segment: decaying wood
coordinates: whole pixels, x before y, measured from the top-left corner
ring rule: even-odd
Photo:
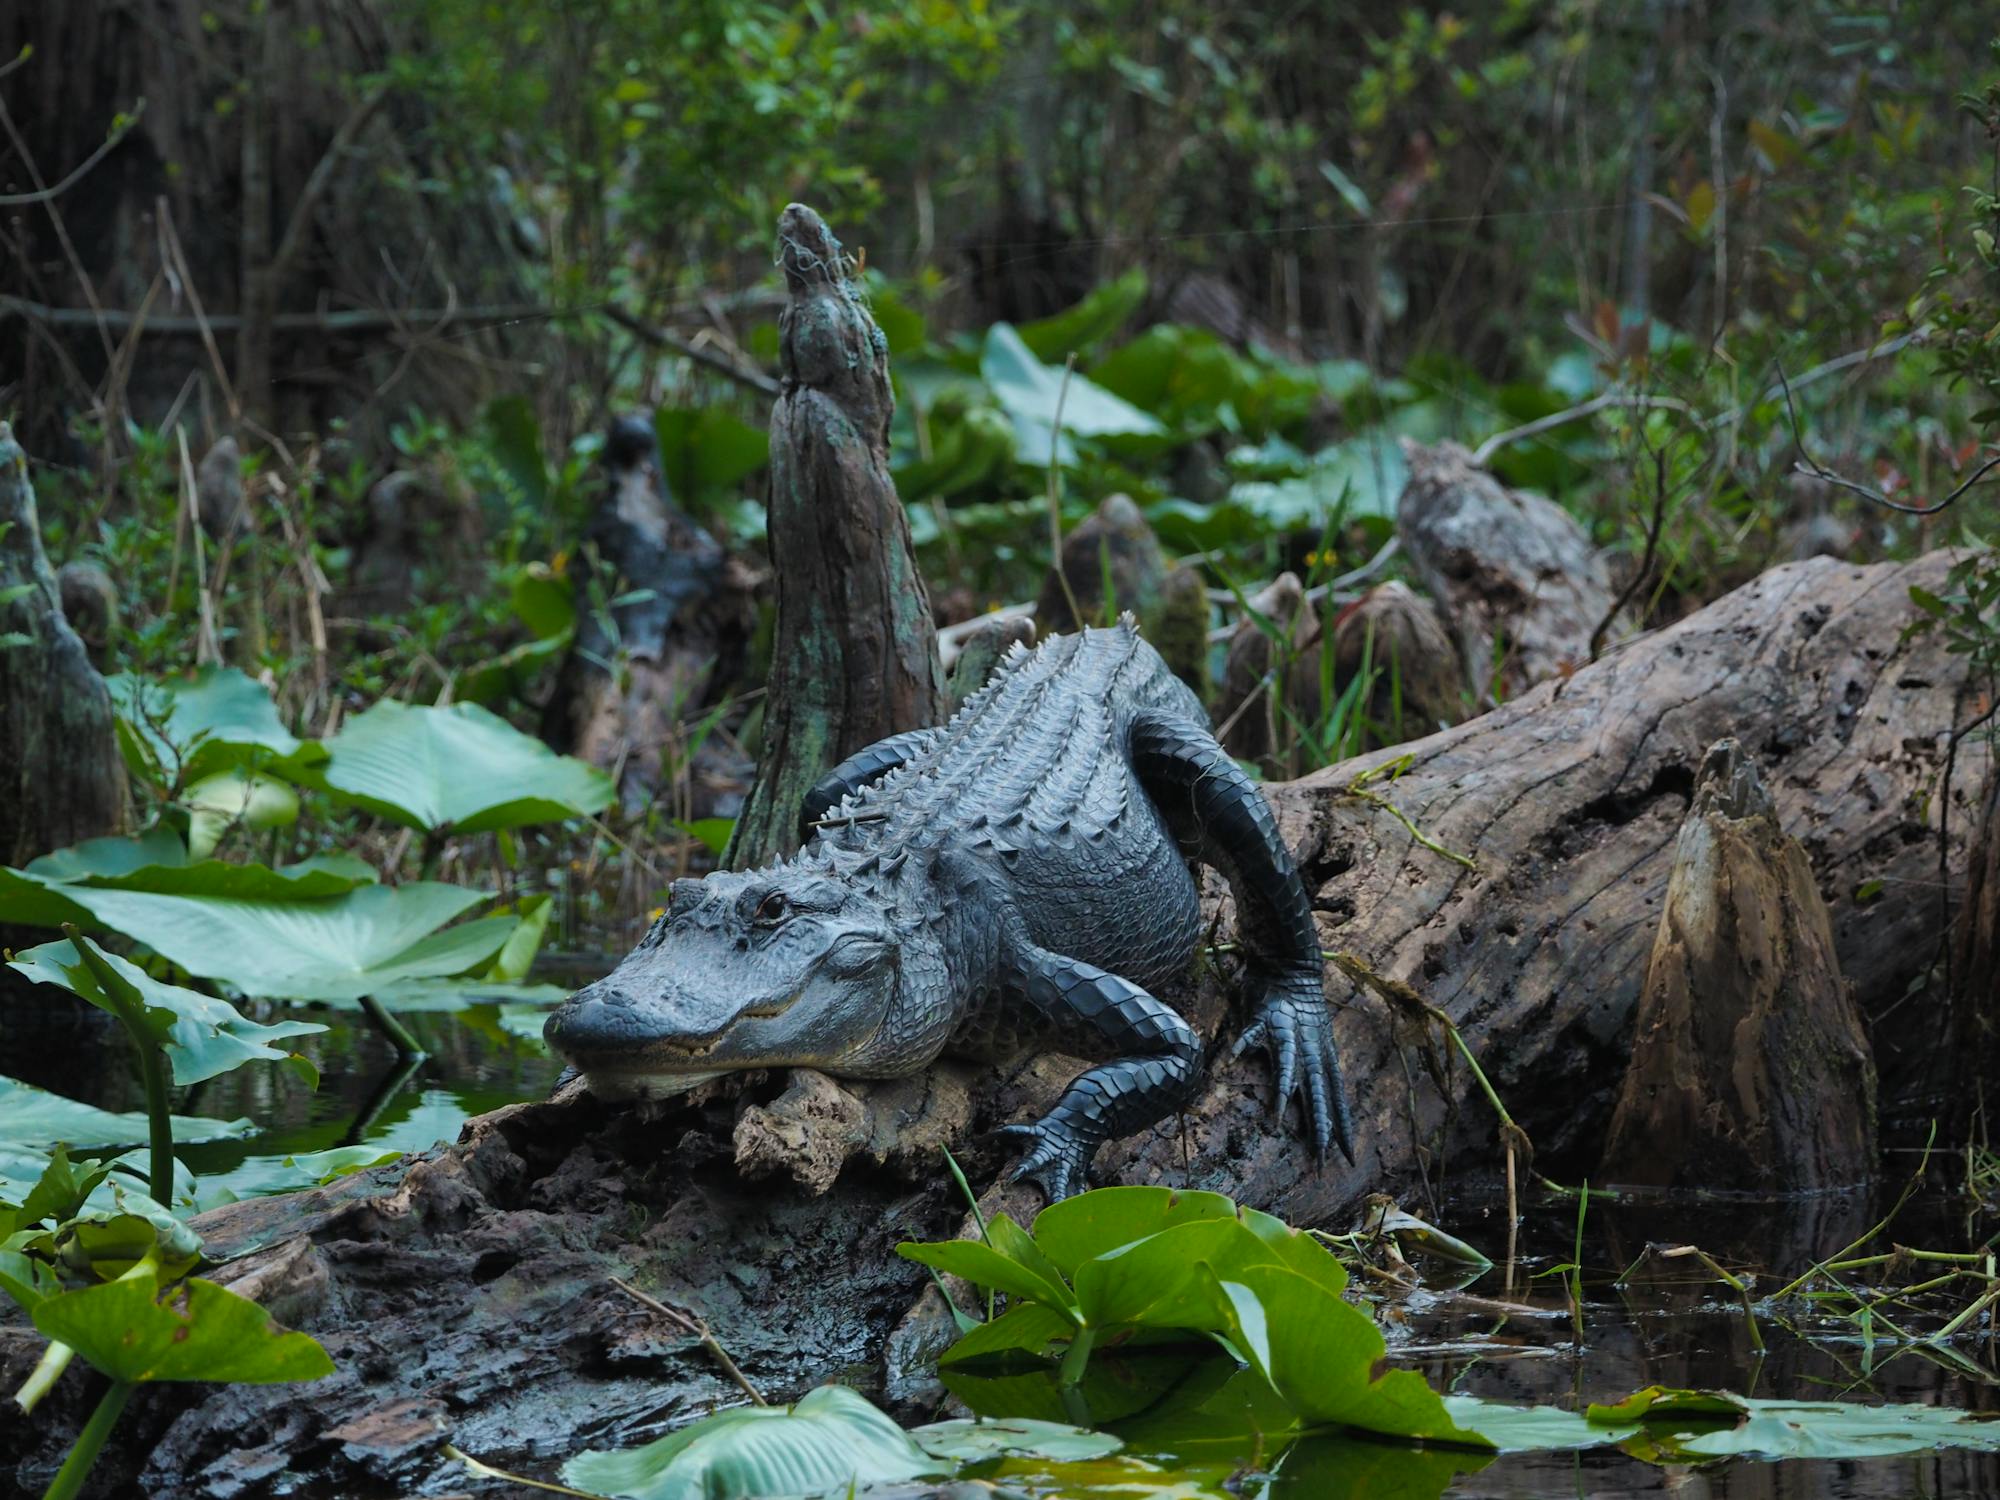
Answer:
[[[1508,699],[1589,659],[1592,634],[1610,611],[1617,595],[1607,565],[1573,516],[1543,497],[1506,489],[1461,447],[1448,441],[1429,447],[1405,441],[1411,476],[1398,503],[1398,529],[1419,581],[1456,635],[1468,679],[1486,696]],[[1616,640],[1624,631],[1616,621],[1609,637]]]
[[[1151,527],[1129,495],[1111,494],[1063,540],[1060,577],[1053,568],[1048,572],[1034,615],[1037,632],[1043,636],[1074,631],[1078,624],[1070,604],[1082,612],[1086,626],[1108,624],[1122,612],[1131,611],[1170,667],[1205,702],[1209,695],[1208,648],[1209,607],[1200,575],[1169,558]]]
[[[36,500],[26,457],[7,423],[0,421],[0,863],[19,866],[48,851],[127,828],[131,813],[125,772],[117,749],[110,695],[62,610],[58,580],[42,548]]]
[[[757,578],[674,504],[661,474],[653,422],[629,416],[614,424],[604,451],[605,487],[572,571],[576,603],[576,634],[544,713],[543,736],[558,747],[618,776],[622,800],[635,810],[651,801],[672,774],[669,762],[687,751],[689,727],[716,691],[738,680],[755,622],[753,594]],[[683,810],[696,818],[734,811],[707,806]]]
[[[1963,891],[1951,896],[1950,967],[1955,1043],[1952,1049],[1952,1108],[1946,1118],[1962,1130],[1983,1128],[1989,1137],[1993,1131],[1995,1110],[2000,1110],[2000,1088],[1991,1087],[2000,1058],[2000,771],[1989,769],[1969,838]]]
[[[755,787],[737,823],[727,860],[735,868],[754,866],[796,847],[799,808],[813,784],[843,757],[894,733],[938,722],[944,708],[944,681],[927,589],[916,565],[905,512],[888,473],[888,436],[893,407],[886,342],[852,287],[844,252],[818,214],[792,203],[779,220],[779,253],[791,297],[779,325],[784,387],[772,411],[768,534],[777,593],[777,618],[763,742]]]
[[[1246,616],[1236,627],[1227,645],[1223,688],[1215,715],[1221,740],[1233,756],[1257,763],[1270,778],[1294,775],[1310,763],[1308,734],[1320,735],[1332,707],[1366,666],[1372,680],[1366,696],[1354,704],[1365,746],[1372,748],[1417,738],[1461,717],[1469,697],[1458,653],[1431,603],[1397,580],[1379,585],[1339,611],[1331,626],[1334,656],[1330,674],[1322,671],[1324,624],[1296,576],[1285,572],[1248,602],[1257,619]],[[1287,642],[1282,654],[1275,634]]]
[[[1937,822],[1949,820],[1956,880],[1992,751],[1968,739],[1948,805],[1938,795],[1945,736],[1975,713],[1963,663],[1930,636],[1905,637],[1911,584],[1938,591],[1950,562],[1941,554],[1906,565],[1853,566],[1823,559],[1781,567],[1708,608],[1452,730],[1270,789],[1282,828],[1312,889],[1324,945],[1449,1015],[1538,1149],[1537,1167],[1558,1178],[1591,1172],[1612,1110],[1683,821],[1707,747],[1736,733],[1813,868],[1842,970],[1871,1021],[1900,1004],[1874,1037],[1885,1119],[1927,1107],[1950,1031],[1947,1007],[1905,997],[1937,940]],[[263,1244],[223,1275],[264,1278],[332,1352],[339,1373],[310,1387],[190,1388],[136,1398],[114,1442],[110,1474],[163,1497],[408,1491],[457,1483],[438,1443],[547,1475],[557,1453],[638,1442],[734,1393],[689,1340],[667,1336],[604,1278],[614,1273],[707,1322],[758,1387],[776,1400],[836,1374],[910,1397],[923,1388],[923,1355],[948,1334],[919,1306],[927,1281],[891,1251],[896,1240],[956,1233],[965,1207],[939,1165],[860,1151],[817,1196],[767,1154],[771,1174],[746,1183],[736,1166],[738,1123],[759,1108],[805,1140],[820,1117],[857,1142],[864,1127],[831,1099],[780,1106],[791,1080],[776,1076],[703,1091],[651,1121],[574,1094],[480,1118],[458,1146],[290,1198],[234,1204],[195,1221],[216,1256]],[[1269,1072],[1261,1057],[1218,1058],[1185,1114],[1101,1153],[1098,1179],[1220,1189],[1304,1224],[1336,1224],[1370,1190],[1498,1182],[1502,1161],[1493,1114],[1434,1036],[1336,972],[1329,985],[1357,1125],[1359,1166],[1319,1165],[1269,1113]],[[1044,1056],[970,1079],[970,1137],[954,1149],[975,1184],[994,1180],[1010,1159],[982,1132],[1045,1106],[1078,1064]],[[74,1371],[51,1398],[51,1422],[0,1427],[0,1463],[56,1456],[94,1392]],[[1228,986],[1211,973],[1179,998],[1206,1036],[1223,1031]],[[0,1382],[20,1377],[39,1349],[18,1321],[0,1325]],[[1472,869],[1426,848],[1411,828],[1476,865]],[[988,1197],[1031,1213],[1032,1192]]]
[[[1751,759],[1734,739],[1713,746],[1697,778],[1694,801],[1677,839],[1674,864],[1636,1018],[1633,1049],[1595,1182],[1788,1194],[1861,1184],[1875,1171],[1875,1078],[1869,1041],[1839,968],[1829,916],[1803,848],[1785,833]]]
[[[1321,631],[1317,611],[1306,602],[1304,588],[1295,574],[1285,571],[1248,600],[1249,611],[1234,628],[1226,646],[1223,681],[1215,713],[1218,738],[1233,757],[1256,764],[1265,776],[1275,778],[1292,774],[1299,736],[1287,713],[1316,724],[1325,710],[1320,690],[1318,656]]]

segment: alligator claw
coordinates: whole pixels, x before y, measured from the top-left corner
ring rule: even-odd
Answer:
[[[1047,1201],[1052,1205],[1085,1187],[1090,1147],[1077,1133],[1056,1122],[1044,1120],[999,1126],[995,1134],[1022,1137],[1036,1143],[1008,1175],[1008,1181],[1026,1180],[1041,1188]]]
[[[1295,1093],[1300,1093],[1317,1158],[1324,1162],[1329,1144],[1337,1146],[1350,1165],[1354,1164],[1352,1128],[1329,1015],[1322,995],[1271,994],[1233,1049],[1236,1056],[1260,1044],[1272,1053],[1276,1084],[1273,1108],[1282,1115]]]

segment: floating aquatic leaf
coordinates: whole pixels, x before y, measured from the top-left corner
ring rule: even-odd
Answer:
[[[933,1423],[913,1429],[910,1435],[924,1451],[935,1457],[960,1462],[976,1462],[1003,1455],[1033,1456],[1055,1460],[1081,1460],[1102,1457],[1118,1451],[1122,1446],[1120,1439],[1102,1432],[1061,1423],[1024,1419],[996,1419],[974,1418]]]
[[[822,1386],[791,1406],[746,1407],[719,1412],[642,1447],[616,1452],[585,1451],[570,1459],[561,1470],[565,1483],[599,1494],[634,1500],[751,1500],[755,1497],[816,1495],[874,1484],[946,1476],[954,1466],[925,1452],[910,1436],[864,1398],[841,1386]]]
[[[141,1112],[114,1112],[60,1096],[0,1075],[0,1139],[18,1153],[65,1143],[72,1147],[127,1146],[147,1141],[149,1132],[147,1117]],[[228,1120],[176,1115],[171,1117],[174,1141],[188,1143],[231,1138],[246,1135],[252,1127],[247,1119]],[[34,1175],[38,1178],[46,1162],[37,1162]]]

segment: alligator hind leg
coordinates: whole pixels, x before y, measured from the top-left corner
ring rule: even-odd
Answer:
[[[1012,1175],[1039,1183],[1051,1203],[1083,1188],[1091,1159],[1104,1141],[1130,1134],[1163,1117],[1187,1097],[1199,1071],[1201,1041],[1183,1017],[1136,985],[1094,966],[1023,943],[1017,958],[1016,982],[1030,1003],[1065,1028],[1083,1027],[1124,1055],[1084,1072],[1071,1083],[1049,1113],[1038,1121],[1004,1126],[1001,1132],[1029,1138],[1032,1146]]]
[[[838,764],[807,793],[802,803],[800,817],[800,836],[802,841],[810,840],[817,825],[844,799],[899,767],[920,752],[938,732],[934,727],[896,734],[868,746]]]
[[[1330,1140],[1353,1163],[1352,1129],[1323,984],[1323,963],[1307,891],[1263,794],[1204,728],[1168,711],[1148,710],[1135,717],[1130,741],[1134,772],[1184,848],[1223,873],[1235,894],[1242,939],[1260,992],[1254,1021],[1237,1046],[1268,1045],[1276,1061],[1276,1106],[1281,1112],[1301,1083],[1316,1151],[1323,1158]]]

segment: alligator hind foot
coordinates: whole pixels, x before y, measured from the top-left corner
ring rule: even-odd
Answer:
[[[1309,1132],[1322,1161],[1329,1143],[1336,1144],[1351,1165],[1354,1161],[1351,1123],[1323,987],[1323,962],[1308,893],[1264,795],[1203,728],[1163,710],[1150,710],[1134,718],[1131,743],[1133,769],[1184,849],[1223,873],[1235,894],[1239,931],[1250,962],[1250,981],[1261,998],[1238,1050],[1263,1042],[1273,1053],[1277,1078],[1277,1107],[1281,1116],[1301,1081]]]
[[[1351,1166],[1354,1162],[1352,1124],[1329,1015],[1317,973],[1308,985],[1273,989],[1265,995],[1252,1022],[1236,1043],[1232,1055],[1239,1055],[1261,1044],[1269,1050],[1274,1066],[1275,1092],[1272,1110],[1282,1119],[1295,1092],[1301,1092],[1317,1158],[1324,1162],[1330,1144],[1336,1145]]]
[[[1105,1139],[1129,1135],[1163,1117],[1186,1098],[1199,1071],[1201,1042],[1184,1017],[1136,985],[1095,966],[1021,942],[1017,950],[1015,979],[1030,1004],[1064,1026],[1088,1028],[1112,1047],[1128,1054],[1079,1074],[1043,1119],[1001,1127],[1001,1132],[1035,1142],[1011,1176],[1036,1182],[1052,1203],[1086,1186],[1089,1162]]]

